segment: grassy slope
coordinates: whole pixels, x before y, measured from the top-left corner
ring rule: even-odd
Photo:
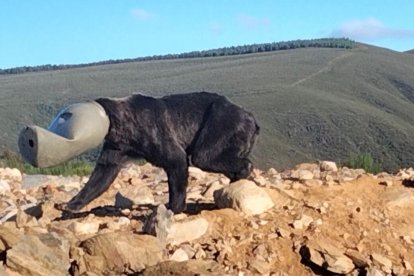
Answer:
[[[414,146],[410,138],[414,136],[414,56],[406,53],[399,53],[366,45],[361,45],[354,50],[311,48],[229,57],[155,61],[109,65],[50,72],[43,72],[18,75],[0,76],[0,146],[14,149],[17,133],[24,124],[34,123],[45,127],[55,112],[64,105],[102,96],[123,96],[137,91],[156,96],[172,93],[207,90],[221,93],[250,110],[258,117],[263,132],[253,155],[256,163],[263,167],[273,166],[279,168],[290,166],[298,162],[322,159],[344,160],[351,152],[371,152],[374,157],[382,161],[389,170],[402,166],[414,166]]]

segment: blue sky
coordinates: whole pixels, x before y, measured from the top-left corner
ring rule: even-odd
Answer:
[[[0,68],[5,68],[46,64],[75,64],[114,59],[131,58],[152,55],[184,52],[255,43],[326,37],[349,37],[355,40],[400,51],[414,49],[414,0],[350,0],[346,1],[332,0],[299,0],[295,1],[263,0],[158,0],[4,0],[0,0]]]

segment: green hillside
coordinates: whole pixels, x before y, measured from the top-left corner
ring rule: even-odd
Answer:
[[[19,130],[26,124],[35,124],[46,127],[58,109],[68,104],[104,96],[124,96],[139,91],[148,95],[159,96],[169,94],[204,90],[220,93],[255,113],[261,126],[261,136],[254,154],[255,162],[262,168],[273,166],[279,169],[301,162],[328,159],[342,161],[355,152],[369,152],[389,170],[414,165],[414,144],[411,140],[414,135],[414,55],[360,44],[355,49],[324,48],[307,48],[233,56],[145,61],[94,66],[62,70],[0,76],[0,144],[2,149],[16,149],[16,138]]]

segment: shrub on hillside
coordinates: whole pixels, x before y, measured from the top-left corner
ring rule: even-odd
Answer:
[[[378,162],[374,160],[370,153],[352,153],[348,158],[343,164],[343,165],[348,167],[351,168],[356,169],[360,168],[365,170],[366,172],[375,174],[381,172],[382,170],[382,165]]]

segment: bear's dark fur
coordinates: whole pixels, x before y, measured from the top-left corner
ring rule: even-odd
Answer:
[[[201,92],[196,93],[172,95],[159,98],[153,98],[137,94],[121,99],[102,98],[95,100],[105,109],[110,121],[110,127],[105,139],[102,151],[97,161],[96,166],[89,180],[84,187],[66,206],[66,210],[78,210],[106,191],[115,178],[128,157],[143,158],[149,162],[164,169],[168,175],[169,198],[169,207],[175,214],[184,211],[185,207],[188,166],[192,165],[207,171],[222,173],[234,181],[247,177],[252,169],[252,164],[248,158],[259,132],[259,128],[253,115],[232,103],[226,98],[217,94]]]

